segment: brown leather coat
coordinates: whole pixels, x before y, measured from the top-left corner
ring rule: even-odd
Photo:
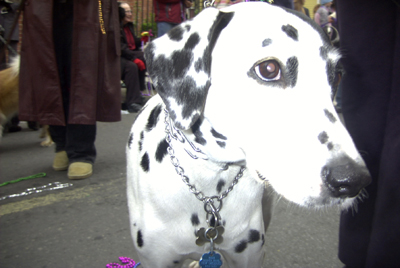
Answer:
[[[67,123],[72,124],[95,124],[96,121],[113,122],[121,120],[120,53],[120,33],[117,0],[101,0],[102,12],[99,12],[99,0],[74,0],[74,10],[72,56],[72,65],[70,97],[69,119]],[[52,19],[53,1],[47,1],[27,0],[23,15],[23,29],[21,53],[20,82],[20,97],[19,116],[20,120],[37,121],[42,124],[55,125],[66,125],[63,108],[63,104],[52,34]],[[106,34],[102,34],[100,22],[101,15],[104,22]]]

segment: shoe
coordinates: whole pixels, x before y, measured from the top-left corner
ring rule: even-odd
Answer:
[[[92,165],[91,163],[81,162],[74,162],[69,166],[68,173],[68,178],[71,179],[83,179],[87,178],[91,176],[93,172],[92,169]]]
[[[131,113],[136,113],[143,107],[140,104],[134,103],[132,104],[128,107],[128,112]]]
[[[61,152],[57,152],[53,161],[53,169],[57,171],[60,171],[67,170],[69,165],[69,160],[66,151],[59,151]]]

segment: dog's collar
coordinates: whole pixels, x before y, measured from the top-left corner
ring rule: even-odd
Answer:
[[[206,213],[206,221],[208,225],[208,228],[200,228],[196,233],[196,244],[199,246],[203,246],[206,242],[210,242],[210,252],[203,254],[203,257],[214,254],[213,248],[215,243],[221,243],[223,240],[222,236],[224,229],[221,217],[219,213],[222,207],[222,200],[227,197],[242,176],[246,168],[247,167],[242,166],[229,187],[222,193],[218,196],[205,196],[203,192],[199,191],[194,185],[189,183],[189,178],[185,175],[185,171],[180,165],[179,161],[176,157],[172,145],[172,138],[183,143],[187,142],[196,153],[197,154],[193,154],[185,148],[185,150],[189,155],[195,159],[198,159],[197,153],[205,156],[203,152],[199,149],[179,130],[174,127],[167,110],[165,110],[166,140],[169,146],[167,150],[170,156],[173,165],[177,173],[185,184],[189,187],[189,191],[195,195],[197,199],[204,203],[204,209]]]
[[[175,126],[171,119],[167,110],[165,108],[165,125],[166,123],[165,132],[167,133],[167,137],[169,137],[170,141],[167,140],[169,144],[172,138],[184,144],[184,150],[194,159],[199,159],[208,160],[208,156],[204,153],[189,140],[184,133],[175,127]]]

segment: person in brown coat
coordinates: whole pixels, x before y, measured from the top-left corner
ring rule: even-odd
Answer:
[[[81,0],[66,0],[40,1],[26,0],[23,18],[23,28],[21,54],[19,115],[20,120],[37,121],[41,124],[50,126],[50,133],[56,145],[56,155],[53,162],[53,169],[58,170],[68,170],[68,178],[73,179],[83,179],[92,175],[92,169],[96,156],[95,142],[96,132],[96,121],[113,122],[121,120],[120,54],[120,34],[117,2],[113,0],[85,1]]]

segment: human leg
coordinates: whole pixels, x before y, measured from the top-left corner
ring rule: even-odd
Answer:
[[[68,157],[71,163],[76,162],[82,162],[94,164],[96,157],[95,139],[96,137],[96,125],[88,125],[68,124],[66,128],[66,144],[65,149],[68,155]]]
[[[83,179],[88,177],[92,175],[93,171],[93,165],[95,161],[96,157],[95,139],[96,137],[96,125],[88,125],[68,124],[67,127],[67,135],[66,151],[69,159],[71,163],[68,170],[68,175],[69,179]]]
[[[70,179],[81,179],[89,177],[92,173],[92,167],[96,158],[95,137],[96,139],[96,125],[85,125],[69,124],[66,126],[49,126],[50,134],[56,145],[56,155],[53,161],[53,168],[58,171],[69,169],[68,175]]]
[[[159,22],[157,23],[158,33],[158,37],[160,37],[166,33],[170,30],[175,26],[177,25],[175,24],[164,22]]]
[[[131,61],[124,59],[122,59],[124,68],[122,70],[122,79],[125,83],[126,87],[126,99],[125,103],[129,112],[136,112],[140,110],[142,106],[141,106],[143,101],[140,90],[139,70],[137,65]]]
[[[49,128],[49,132],[52,139],[55,144],[55,150],[56,154],[53,160],[53,165],[52,165],[54,170],[59,171],[67,170],[69,165],[69,160],[67,154],[65,150],[66,144],[66,127],[64,126],[51,126],[50,124]]]
[[[61,158],[67,156],[68,177],[72,179],[80,179],[88,177],[92,174],[92,166],[96,157],[96,150],[94,145],[96,133],[96,125],[80,125],[68,124],[69,99],[69,94],[71,86],[71,70],[73,23],[73,0],[65,1],[54,1],[53,10],[53,38],[60,82],[62,92],[64,113],[67,124],[66,126],[50,126],[50,133],[56,145],[56,156],[54,161],[56,161],[58,156]],[[84,165],[84,170],[80,167]],[[70,175],[72,172],[73,176]]]

